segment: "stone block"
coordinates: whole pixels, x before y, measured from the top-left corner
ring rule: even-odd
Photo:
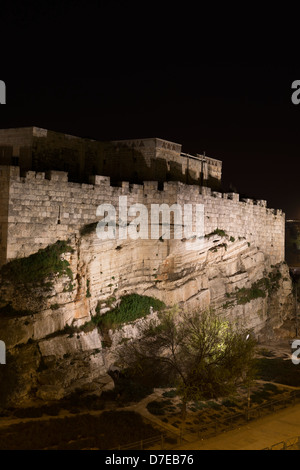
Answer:
[[[67,172],[59,171],[50,171],[46,173],[46,178],[50,180],[52,182],[68,182],[68,174]]]
[[[93,175],[89,177],[89,180],[90,184],[97,186],[105,184],[106,185],[110,185],[110,177],[106,176],[97,175]]]

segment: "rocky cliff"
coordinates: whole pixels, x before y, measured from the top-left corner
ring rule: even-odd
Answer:
[[[0,339],[6,343],[7,353],[7,364],[1,368],[2,389],[1,394],[2,406],[26,405],[39,402],[59,399],[79,390],[83,392],[98,394],[114,384],[108,373],[115,360],[115,351],[124,338],[131,338],[137,334],[136,323],[144,321],[140,319],[117,330],[101,331],[94,320],[117,307],[123,298],[133,293],[158,299],[168,306],[177,305],[186,310],[202,310],[210,306],[220,313],[251,328],[257,337],[263,340],[282,334],[284,325],[293,315],[292,286],[287,264],[271,265],[269,257],[258,247],[251,244],[244,238],[235,238],[218,229],[207,236],[198,249],[187,250],[187,240],[127,240],[122,242],[115,240],[101,241],[96,236],[93,225],[84,229],[80,236],[72,235],[67,242],[59,242],[27,258],[16,260],[4,266],[1,271],[0,302]],[[294,330],[287,330],[284,334],[293,336]]]

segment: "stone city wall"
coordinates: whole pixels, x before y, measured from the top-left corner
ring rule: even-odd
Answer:
[[[218,228],[224,230],[229,236],[245,238],[248,242],[257,246],[270,258],[273,264],[284,260],[285,215],[279,210],[266,208],[266,201],[239,200],[239,194],[213,192],[210,188],[188,185],[178,182],[164,183],[163,190],[158,190],[158,182],[147,181],[140,185],[123,182],[119,187],[111,186],[109,177],[99,176],[91,176],[91,184],[84,184],[69,182],[67,172],[52,171],[48,173],[28,171],[24,177],[20,177],[19,167],[0,166],[1,226],[1,263],[19,257],[27,256],[60,239],[67,239],[71,234],[79,233],[83,226],[97,221],[96,209],[100,204],[107,203],[113,204],[118,210],[119,196],[127,196],[128,207],[136,203],[141,203],[150,208],[151,204],[204,204],[205,235]]]

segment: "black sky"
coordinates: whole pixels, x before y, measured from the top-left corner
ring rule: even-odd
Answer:
[[[242,195],[268,200],[268,206],[283,209],[288,218],[300,218],[300,157],[299,148],[300,106],[291,104],[292,82],[300,78],[300,67],[286,60],[282,66],[268,55],[258,58],[239,56],[238,60],[230,60],[213,52],[210,38],[202,28],[203,22],[198,12],[196,24],[190,25],[196,13],[191,9],[164,12],[153,4],[141,3],[137,9],[129,8],[126,2],[87,2],[62,0],[58,2],[3,2],[0,23],[4,47],[1,52],[1,79],[7,83],[7,104],[0,107],[0,127],[37,126],[99,140],[158,137],[182,144],[184,152],[205,154],[223,160],[223,179],[225,186],[232,184]],[[222,45],[223,37],[219,36],[217,44]]]

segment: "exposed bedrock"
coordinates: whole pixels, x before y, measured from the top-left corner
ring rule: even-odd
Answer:
[[[169,306],[177,305],[184,310],[196,310],[200,312],[211,307],[221,314],[250,328],[261,341],[280,335],[293,336],[293,328],[286,328],[292,318],[294,305],[292,293],[292,285],[287,265],[283,263],[272,265],[269,256],[258,247],[241,237],[235,238],[227,234],[206,236],[203,243],[187,251],[187,240],[99,240],[94,232],[81,237],[73,235],[69,241],[70,250],[61,255],[61,260],[70,263],[68,272],[54,273],[44,282],[21,283],[2,274],[0,293],[0,339],[6,342],[7,362],[5,372],[13,385],[6,397],[6,405],[14,406],[59,399],[77,390],[97,394],[114,385],[108,373],[115,360],[115,353],[123,338],[134,338],[138,333],[137,325],[145,320],[140,319],[108,333],[110,344],[91,320],[94,316],[104,315],[118,305],[123,296],[134,293],[159,299]]]

